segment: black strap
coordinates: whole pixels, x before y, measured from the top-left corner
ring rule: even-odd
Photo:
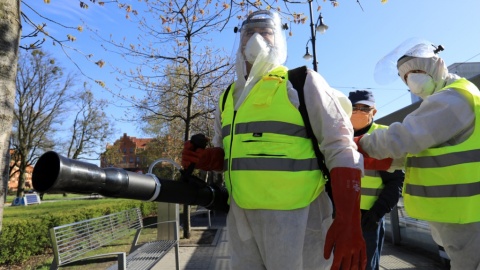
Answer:
[[[221,112],[225,111],[224,110],[225,105],[227,97],[228,97],[228,94],[232,85],[233,85],[233,83],[229,85],[225,91],[223,95],[222,105]]]
[[[313,148],[317,157],[318,164],[327,182],[330,178],[330,174],[328,169],[325,163],[325,159],[323,154],[320,150],[318,141],[313,132],[308,114],[305,103],[304,86],[306,78],[307,72],[306,66],[302,66],[288,71],[288,78],[294,88],[297,90],[300,104],[299,107],[299,112],[301,113],[306,129],[307,134],[310,138],[312,142]]]
[[[328,169],[326,165],[324,156],[320,150],[318,142],[313,132],[306,108],[305,102],[304,89],[305,79],[306,81],[307,70],[306,66],[302,66],[294,69],[288,70],[288,78],[292,85],[298,93],[300,105],[299,106],[299,111],[301,115],[304,122],[307,134],[312,142],[313,148],[316,155],[318,164],[323,174],[324,178],[328,181],[330,178],[330,174]],[[221,110],[223,111],[225,106],[226,100],[232,84],[225,90],[223,97]],[[327,185],[327,192],[329,188],[329,185]]]

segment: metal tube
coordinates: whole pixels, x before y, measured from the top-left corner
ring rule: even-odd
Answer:
[[[155,180],[153,175],[136,173],[116,168],[100,168],[96,165],[76,160],[69,159],[58,154],[56,152],[50,151],[42,155],[36,163],[33,171],[32,180],[34,189],[42,193],[50,192],[54,191],[87,194],[97,193],[107,197],[141,200],[151,200],[163,202],[205,206],[217,210],[228,211],[228,192],[223,188],[205,185],[200,185],[198,180],[192,181],[180,181],[161,179]],[[158,183],[160,183],[160,192],[156,198],[152,198],[157,188]]]

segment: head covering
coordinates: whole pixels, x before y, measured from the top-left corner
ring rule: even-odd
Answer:
[[[350,92],[348,97],[352,104],[352,105],[359,104],[363,104],[372,107],[376,106],[375,105],[375,100],[373,95],[371,91],[365,90],[355,90],[357,91]]]
[[[405,74],[413,70],[422,70],[427,74],[432,77],[433,81],[435,84],[435,88],[434,92],[437,91],[445,86],[446,81],[448,74],[448,70],[444,61],[435,52],[435,47],[430,44],[421,43],[423,44],[418,44],[413,47],[408,51],[403,56],[398,59],[397,64],[398,73],[403,82],[407,84],[405,78]]]
[[[239,30],[240,34],[240,42],[236,56],[236,67],[237,79],[234,91],[234,98],[238,97],[235,103],[235,109],[237,109],[260,78],[265,75],[271,70],[283,64],[286,60],[287,52],[286,41],[279,14],[274,11],[268,10],[259,10],[250,14],[244,22]],[[270,51],[266,54],[259,54],[251,67],[249,74],[247,74],[246,61],[243,51],[248,37],[247,33],[253,28],[271,28],[274,33],[274,43],[270,45]]]

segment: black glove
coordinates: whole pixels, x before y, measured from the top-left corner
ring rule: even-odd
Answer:
[[[380,219],[373,211],[369,210],[362,215],[361,223],[362,227],[362,230],[367,231],[376,231],[379,225],[379,221]]]

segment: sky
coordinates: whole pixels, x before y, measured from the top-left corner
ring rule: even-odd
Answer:
[[[319,15],[318,4],[322,6],[320,11],[324,22],[330,28],[323,34],[316,34],[316,47],[318,71],[331,86],[346,94],[357,89],[367,89],[372,91],[376,99],[377,119],[411,104],[411,98],[407,88],[399,78],[386,86],[376,83],[373,76],[375,66],[378,61],[407,39],[414,37],[426,39],[436,45],[441,44],[445,49],[440,55],[448,65],[455,63],[470,62],[480,62],[480,1],[476,0],[449,1],[445,0],[390,0],[383,5],[380,0],[338,0],[338,7],[333,7],[329,1],[312,2],[314,23]],[[69,22],[74,26],[79,25],[81,20],[90,27],[106,35],[111,35],[116,38],[126,36],[133,37],[138,29],[125,19],[125,12],[116,8],[102,7],[89,2],[90,9],[86,10],[78,8],[78,0],[52,0],[48,5],[41,1],[28,1],[32,8],[48,17],[57,19],[65,24]],[[87,76],[104,81],[114,90],[116,75],[112,67],[126,64],[119,55],[106,53],[88,30],[77,34],[77,40],[72,46],[86,52],[94,54],[91,61],[103,60],[107,64],[101,69],[77,54],[70,52],[71,57]],[[304,65],[312,69],[312,61],[303,60],[307,43],[311,52],[309,21],[303,25],[291,24],[292,37],[286,31],[288,51],[286,66],[292,68]],[[231,54],[236,51],[235,45],[236,35],[232,28],[239,25],[237,20],[232,20],[230,24],[220,33],[215,34],[215,38],[209,43],[222,47]],[[125,114],[124,104],[113,97],[108,91],[97,85],[91,84],[95,97],[112,100],[112,104],[107,110],[107,115],[116,116]],[[146,137],[134,122],[116,122],[117,131],[113,140],[120,138],[124,133],[136,137]],[[59,46],[45,44],[44,49],[51,52],[72,72],[78,72],[77,68],[61,51]],[[309,14],[308,1],[290,5],[297,11]],[[62,31],[52,27],[49,33],[64,35]],[[139,1],[131,1],[132,6],[141,10]],[[78,75],[78,81],[86,81],[85,77]],[[281,9],[285,8],[282,1],[277,1]],[[31,13],[29,9],[24,8],[25,13]]]

